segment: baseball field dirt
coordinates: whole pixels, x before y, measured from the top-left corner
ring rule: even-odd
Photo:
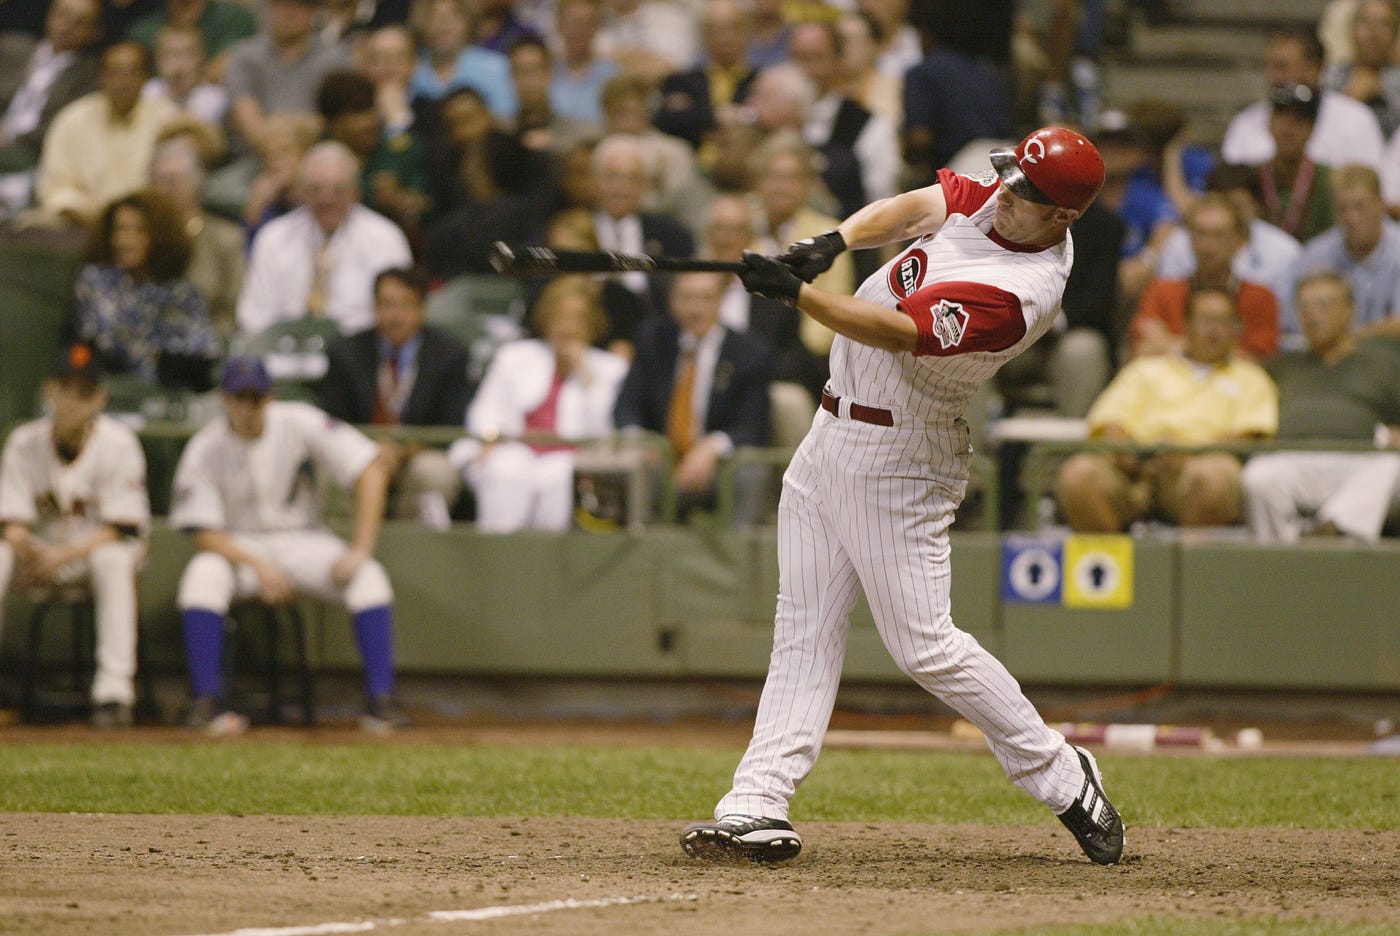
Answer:
[[[363,932],[444,936],[462,933],[600,934],[861,933],[969,933],[1142,918],[1216,920],[1295,919],[1400,925],[1397,897],[1400,832],[1131,828],[1126,861],[1104,869],[1086,862],[1056,822],[1029,827],[939,826],[805,823],[806,851],[783,867],[701,865],[680,853],[675,822],[520,818],[311,817],[12,814],[0,816],[4,916],[0,931],[31,934],[226,934],[262,936]]]
[[[1151,919],[1213,924],[1290,921],[1375,925],[1378,932],[1400,931],[1400,831],[1133,827],[1130,816],[1125,861],[1109,869],[1090,864],[1054,818],[1023,826],[802,822],[804,853],[787,866],[716,866],[693,862],[677,846],[682,821],[562,818],[368,817],[0,813],[0,933],[75,936],[221,934],[292,936],[361,932],[447,936],[472,933],[591,934],[726,934],[754,932],[833,934],[985,933]],[[567,737],[577,744],[629,737],[628,743],[650,743],[673,730],[575,726],[414,731],[386,744],[386,754],[399,744],[531,742]],[[92,743],[96,736],[81,726],[8,730],[8,739]],[[742,749],[745,725],[711,725],[708,731],[684,732],[693,743]],[[309,734],[286,730],[287,742],[355,740],[354,729],[320,728]],[[137,729],[137,738],[188,740],[176,729]],[[284,732],[265,728],[256,734],[276,739]]]

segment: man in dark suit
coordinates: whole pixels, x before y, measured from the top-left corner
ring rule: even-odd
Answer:
[[[45,133],[57,113],[70,103],[96,89],[100,62],[95,50],[101,17],[100,0],[54,0],[45,21],[44,37],[37,44],[23,36],[9,35],[0,45],[0,174],[29,172],[38,165]]]
[[[623,253],[691,257],[694,252],[693,237],[683,224],[667,216],[643,211],[642,207],[652,184],[652,168],[646,152],[636,137],[618,133],[603,139],[593,151],[592,165],[597,197],[594,225],[600,249]],[[650,311],[665,309],[664,283],[637,271],[620,275],[617,280],[647,303]]]
[[[713,503],[719,463],[737,447],[769,445],[769,385],[771,377],[770,351],[765,341],[753,334],[732,331],[721,324],[718,315],[727,280],[721,274],[693,273],[676,277],[669,294],[669,318],[656,317],[639,331],[636,356],[620,391],[613,418],[618,429],[636,427],[668,435],[677,459],[672,479],[678,493],[681,515]],[[767,467],[752,466],[736,475],[733,523],[737,526],[751,525],[763,517]]]
[[[328,371],[320,387],[321,407],[333,416],[358,425],[463,426],[469,394],[467,381],[468,349],[450,335],[425,323],[426,280],[420,272],[406,268],[391,268],[379,273],[374,282],[376,327],[339,339],[328,348]],[[460,476],[448,462],[445,452],[415,444],[384,443],[383,450],[395,477],[390,514],[399,519],[417,518],[429,526],[446,526],[450,507],[460,492]]]
[[[705,52],[705,63],[693,69],[674,73],[665,77],[660,86],[660,105],[653,120],[657,129],[685,140],[698,149],[707,133],[718,125],[720,111],[744,102],[756,71],[746,58],[752,32],[749,13],[733,0],[708,0],[701,19],[701,37]]]

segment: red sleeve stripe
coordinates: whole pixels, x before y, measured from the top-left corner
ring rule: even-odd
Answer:
[[[947,213],[969,216],[979,209],[995,194],[999,183],[995,180],[985,184],[972,177],[957,174],[948,169],[939,169],[936,175],[937,183],[941,185],[947,207]]]
[[[963,281],[933,283],[922,288],[898,304],[897,308],[912,318],[918,328],[919,337],[915,355],[949,356],[974,352],[997,352],[1012,347],[1027,334],[1027,326],[1019,297],[1009,291],[986,284]]]

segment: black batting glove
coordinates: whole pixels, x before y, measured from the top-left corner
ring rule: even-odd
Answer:
[[[803,281],[809,283],[832,266],[837,256],[846,250],[846,243],[839,230],[833,230],[826,233],[801,240],[791,245],[784,253],[777,255],[776,260],[786,265]]]
[[[754,294],[795,306],[803,283],[791,269],[777,259],[745,250],[742,261],[742,267],[738,275],[745,289]]]

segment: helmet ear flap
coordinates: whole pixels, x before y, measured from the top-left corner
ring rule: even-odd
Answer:
[[[992,151],[991,160],[1003,182],[1014,193],[1028,200],[1083,212],[1097,195],[1104,181],[1104,164],[1101,156],[1090,141],[1077,132],[1063,128],[1050,127],[1036,130],[1021,141],[1015,150],[1001,149]]]

